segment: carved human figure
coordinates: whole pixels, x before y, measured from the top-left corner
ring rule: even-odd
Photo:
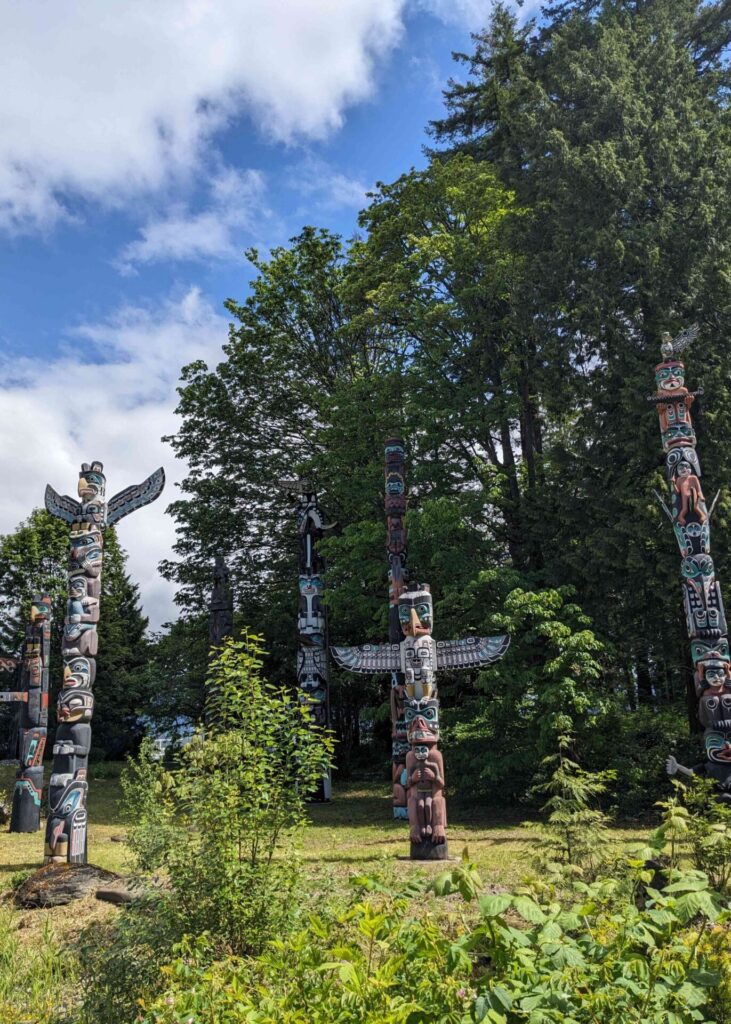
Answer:
[[[707,517],[705,509],[705,500],[699,479],[692,471],[691,466],[686,462],[682,462],[678,465],[674,481],[674,488],[680,499],[680,509],[678,515],[678,522],[685,526],[689,514],[694,513],[698,518],[700,522],[704,522]]]
[[[437,847],[446,844],[446,803],[444,797],[444,768],[442,754],[437,748],[439,737],[439,708],[436,698],[409,701],[406,709],[407,733],[411,749],[406,759],[410,836],[411,842],[417,848],[428,842]]]

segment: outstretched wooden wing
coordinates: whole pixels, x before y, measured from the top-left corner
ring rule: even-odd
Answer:
[[[400,644],[367,645],[352,647],[331,647],[332,655],[339,666],[349,671],[364,674],[386,673],[400,670]]]
[[[506,635],[492,637],[469,637],[464,639],[447,641],[437,641],[437,668],[443,670],[465,670],[478,667],[484,667],[500,659],[509,648],[510,638]]]
[[[81,503],[67,495],[59,495],[51,485],[47,485],[45,492],[45,506],[48,512],[55,517],[71,524],[77,520],[81,513]]]
[[[165,482],[165,474],[162,466],[139,485],[131,485],[111,498],[107,506],[107,525],[111,526],[129,513],[154,501],[162,492]]]

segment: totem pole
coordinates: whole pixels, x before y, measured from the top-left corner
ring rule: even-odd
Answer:
[[[130,486],[105,503],[106,480],[101,461],[81,466],[78,487],[80,501],[65,495],[60,497],[50,485],[46,487],[45,502],[48,512],[71,525],[68,573],[68,601],[62,643],[64,670],[62,687],[58,700],[58,726],[53,750],[54,758],[49,788],[49,813],[46,831],[45,862],[87,863],[87,771],[94,700],[92,690],[95,678],[103,557],[103,531],[133,511],[155,500],[161,492],[166,481],[161,467],[141,484]]]
[[[655,367],[656,394],[649,399],[658,409],[670,497],[670,508],[658,494],[661,504],[672,524],[682,557],[681,568],[685,614],[690,641],[699,718],[704,728],[705,760],[691,769],[681,765],[671,756],[665,761],[668,774],[705,775],[715,780],[719,800],[731,803],[731,664],[727,626],[720,587],[710,552],[710,520],[716,499],[708,511],[700,482],[701,470],[691,416],[691,407],[696,396],[703,392],[689,392],[684,381],[685,365],[676,358],[699,333],[695,324],[672,341],[669,334],[663,334],[662,353],[665,359]]]
[[[0,692],[0,701],[12,701],[21,703],[21,723],[18,736],[19,769],[16,775],[10,825],[10,832],[37,832],[40,826],[43,780],[43,758],[47,734],[51,621],[52,602],[49,595],[38,595],[33,598],[20,665],[20,690]]]
[[[387,440],[385,446],[385,511],[386,515],[389,594],[389,642],[398,645],[401,639],[401,627],[399,617],[399,599],[407,581],[406,564],[406,534],[404,520],[406,509],[405,466],[405,448],[402,438],[394,437]],[[394,819],[408,820],[408,807],[406,791],[407,774],[406,761],[410,749],[406,732],[405,709],[406,691],[404,674],[400,671],[392,671],[391,676],[390,705],[392,732],[392,802]]]
[[[415,860],[447,860],[445,780],[442,755],[437,746],[439,739],[439,707],[436,677],[437,670],[458,671],[485,667],[503,656],[509,646],[509,637],[501,636],[436,642],[433,638],[433,601],[428,584],[405,585],[401,554],[405,552],[404,536],[397,533],[405,508],[403,481],[403,443],[392,438],[386,445],[386,470],[387,512],[395,507],[388,504],[389,483],[395,496],[403,495],[388,523],[391,576],[390,617],[396,611],[400,631],[397,638],[386,644],[331,648],[335,661],[346,670],[361,674],[399,673],[404,681],[391,689],[398,695],[391,704],[397,722],[400,712],[399,702],[403,700],[403,723],[408,749],[400,778],[404,778],[410,834],[410,857]],[[389,482],[390,465],[396,467]]]
[[[215,560],[214,575],[214,582],[211,600],[209,607],[209,645],[212,651],[220,647],[225,638],[231,636],[233,632],[233,594],[230,584],[230,574],[222,555],[217,555]]]
[[[297,502],[297,525],[299,537],[299,594],[297,680],[301,692],[300,699],[309,706],[312,723],[323,728],[330,728],[329,693],[329,669],[327,649],[327,629],[326,612],[323,600],[324,584],[324,561],[315,548],[326,530],[332,529],[335,524],[327,524],[313,485],[308,481],[301,479],[290,493]],[[329,770],[311,799],[317,801],[328,801],[331,797],[331,776]]]

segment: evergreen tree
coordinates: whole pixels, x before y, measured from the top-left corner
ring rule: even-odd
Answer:
[[[690,361],[703,369],[714,421],[712,438],[699,423],[699,447],[711,490],[728,475],[729,379],[722,357],[731,311],[731,225],[727,199],[731,177],[731,140],[727,100],[729,20],[725,3],[670,0],[655,3],[567,2],[550,5],[542,28],[519,27],[507,9],[498,6],[489,27],[475,38],[474,54],[457,56],[470,69],[467,83],[452,83],[447,94],[447,116],[432,127],[437,141],[488,162],[531,214],[518,226],[513,240],[527,262],[516,304],[534,325],[542,364],[553,369],[536,398],[545,415],[542,517],[536,525],[548,583],[572,582],[613,648],[617,673],[638,689],[640,699],[682,698],[685,683],[690,683],[671,532],[663,528],[649,488],[659,483],[660,450],[655,419],[646,405],[660,331],[698,320],[704,329]],[[721,575],[728,565],[728,546],[719,535],[719,517],[717,564]]]

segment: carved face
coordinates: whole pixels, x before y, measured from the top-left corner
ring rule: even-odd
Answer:
[[[41,687],[43,666],[39,643],[28,643],[24,659],[30,687],[35,688]]]
[[[429,751],[429,747],[420,743],[419,745],[414,746],[413,751],[416,758],[421,761],[425,761],[428,757]]]
[[[86,503],[98,498],[100,502],[104,502],[105,488],[106,481],[101,462],[93,462],[90,466],[86,464],[83,465],[79,478],[78,485],[78,493],[83,503]]]
[[[731,656],[728,638],[722,637],[711,642],[698,639],[693,640],[691,646],[691,652],[694,663],[700,669],[702,663],[712,660],[728,664],[731,660]]]
[[[86,657],[77,656],[69,660],[64,667],[64,688],[73,689],[86,689],[90,690],[94,682],[95,670],[95,663]]]
[[[725,764],[731,763],[731,732],[725,731],[713,731],[707,733],[705,737],[705,747],[708,760],[714,763]]]
[[[82,689],[61,690],[58,703],[58,720],[69,724],[84,721],[90,721],[93,714],[94,698],[91,691]]]
[[[695,449],[691,447],[683,445],[676,448],[668,453],[666,461],[667,471],[671,477],[680,472],[680,465],[685,464],[689,467],[689,471],[694,472],[697,476],[701,475],[700,465],[697,453]]]
[[[706,553],[693,556],[689,556],[683,559],[681,565],[681,573],[687,579],[694,580],[699,583],[704,579],[709,580],[713,578],[715,572],[712,557]]]
[[[659,365],[656,369],[655,374],[656,385],[658,392],[673,392],[684,388],[684,377],[685,369],[682,363],[676,362],[667,362]]]
[[[51,610],[51,598],[43,596],[34,598],[31,606],[30,615],[30,619],[32,623],[39,622],[44,622],[50,620]]]
[[[79,569],[85,572],[90,576],[94,578],[100,575],[102,566],[103,552],[101,533],[97,530],[85,531],[87,532],[71,533],[69,561],[71,570]]]
[[[702,695],[699,705],[699,717],[702,724],[707,728],[725,730],[727,721],[731,721],[731,693],[723,692]]]
[[[437,700],[433,698],[424,698],[420,700],[414,700],[408,701],[405,710],[405,720],[408,740],[412,748],[416,745],[432,745],[437,743],[439,739],[439,705]]]
[[[408,637],[414,637],[430,635],[433,627],[433,607],[431,593],[423,587],[416,591],[408,591],[400,594],[398,603],[399,613],[399,620],[403,634]]]

